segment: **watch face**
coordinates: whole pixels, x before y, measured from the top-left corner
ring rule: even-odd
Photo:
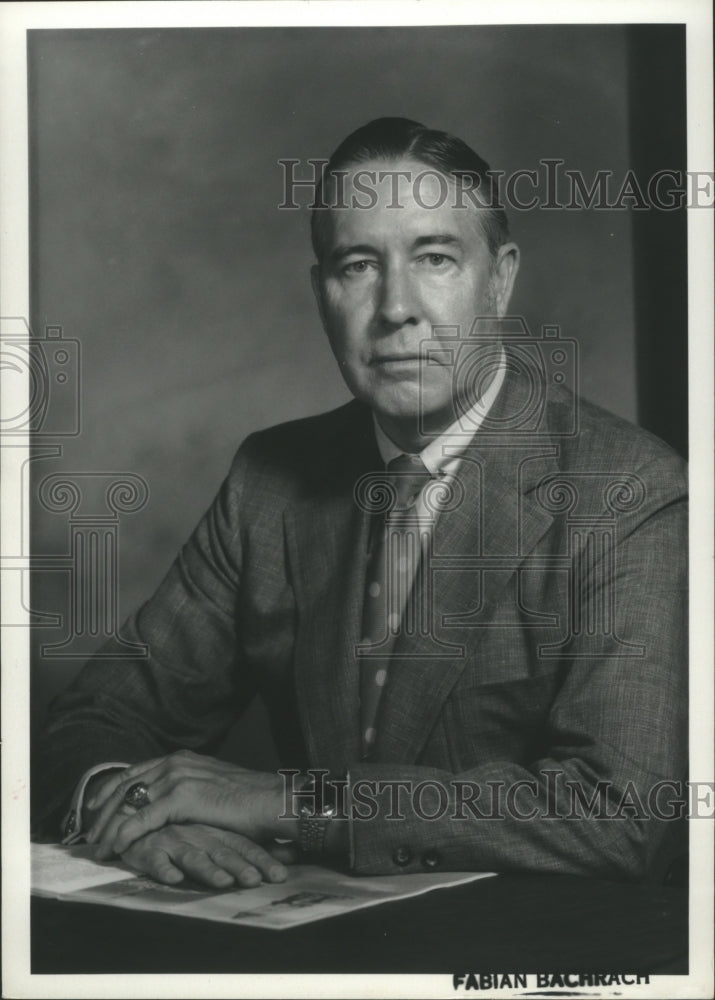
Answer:
[[[337,809],[335,805],[331,804],[324,804],[317,810],[313,805],[303,804],[299,810],[299,817],[306,819],[331,819],[337,814]]]
[[[327,818],[336,815],[338,811],[338,791],[334,782],[326,780],[317,781],[314,775],[310,775],[295,796],[294,800],[297,804],[300,815],[322,816]]]

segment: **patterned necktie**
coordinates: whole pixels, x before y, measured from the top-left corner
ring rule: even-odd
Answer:
[[[359,653],[362,758],[370,757],[376,738],[378,712],[384,687],[387,681],[390,655],[404,616],[414,617],[408,600],[417,569],[421,551],[419,522],[417,518],[416,503],[422,489],[431,477],[419,456],[402,455],[388,463],[384,482],[397,499],[390,511],[381,519],[380,530],[375,532],[368,562],[364,600],[362,641]]]

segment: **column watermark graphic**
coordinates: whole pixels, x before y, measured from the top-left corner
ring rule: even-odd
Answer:
[[[33,557],[33,569],[43,565],[52,568],[67,567],[70,577],[70,602],[69,633],[62,642],[42,645],[42,655],[48,658],[86,658],[92,655],[105,658],[148,656],[147,645],[125,641],[119,634],[118,592],[119,588],[119,524],[121,515],[138,512],[146,505],[149,493],[146,482],[135,474],[93,473],[53,474],[43,480],[38,490],[40,503],[48,512],[67,515],[69,526],[69,547],[67,555],[49,558]],[[89,503],[91,488],[99,489],[100,497]],[[94,653],[98,639],[103,642],[102,652]]]

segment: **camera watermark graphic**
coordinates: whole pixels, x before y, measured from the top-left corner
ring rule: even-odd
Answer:
[[[430,420],[432,390],[436,375],[444,373],[451,381],[452,416],[449,436],[460,434],[470,440],[478,427],[483,435],[520,434],[532,439],[542,435],[548,438],[574,436],[578,433],[579,352],[576,339],[562,337],[559,325],[543,325],[538,336],[532,334],[522,316],[478,316],[467,333],[456,327],[434,327],[432,338],[419,342],[420,357],[424,359],[419,371],[419,433],[424,438],[439,437],[443,431],[434,429]],[[498,407],[484,405],[489,385],[500,372],[515,377],[521,389],[509,395],[506,408],[503,397]],[[568,418],[557,426],[545,424],[547,405],[556,395]],[[561,389],[571,389],[570,393],[562,394]]]
[[[61,326],[46,326],[43,337],[34,337],[26,320],[20,317],[0,317],[0,369],[2,373],[4,392],[11,393],[10,380],[20,380],[28,385],[27,403],[16,412],[3,413],[0,423],[0,433],[3,438],[24,435],[55,437],[74,437],[80,433],[81,369],[81,356],[79,340],[65,337]]]
[[[98,643],[104,642],[103,657],[147,657],[147,646],[125,641],[119,633],[118,601],[120,556],[119,533],[121,517],[142,510],[149,499],[149,486],[142,477],[126,472],[61,472],[46,475],[38,485],[34,472],[39,461],[62,460],[65,442],[82,434],[82,352],[79,340],[65,335],[61,325],[46,325],[42,336],[35,336],[25,317],[0,318],[0,372],[4,402],[0,434],[5,482],[13,492],[13,505],[20,531],[6,534],[0,564],[0,576],[5,595],[3,626],[40,628],[61,633],[62,639],[41,645],[41,655],[48,659],[85,659],[94,654]],[[37,517],[41,513],[65,516],[70,533],[65,553],[31,551],[27,514]],[[62,573],[67,581],[69,615],[31,608],[30,576],[40,573]]]
[[[534,630],[538,660],[602,657],[619,659],[645,656],[645,644],[618,637],[618,545],[646,499],[646,486],[635,473],[596,469],[560,473],[560,451],[580,430],[578,344],[554,325],[542,327],[539,337],[532,336],[522,316],[504,318],[476,317],[466,334],[456,327],[436,327],[431,338],[421,342],[415,417],[422,439],[442,447],[442,463],[436,476],[416,484],[406,506],[398,506],[401,480],[414,474],[390,471],[365,473],[355,484],[354,502],[371,522],[371,549],[377,549],[365,599],[370,627],[353,649],[357,659],[385,659],[385,681],[390,660],[452,659],[465,657],[469,642],[466,630]],[[536,544],[556,518],[565,523],[563,548],[540,550]],[[434,398],[451,400],[451,426],[433,428]],[[529,598],[537,579],[539,599]]]

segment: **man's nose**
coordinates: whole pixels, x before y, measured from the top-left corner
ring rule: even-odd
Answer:
[[[378,316],[381,323],[385,326],[390,328],[399,327],[409,323],[416,325],[419,321],[419,296],[408,271],[404,266],[394,265],[386,268],[383,273],[380,285],[380,297],[378,305]]]

